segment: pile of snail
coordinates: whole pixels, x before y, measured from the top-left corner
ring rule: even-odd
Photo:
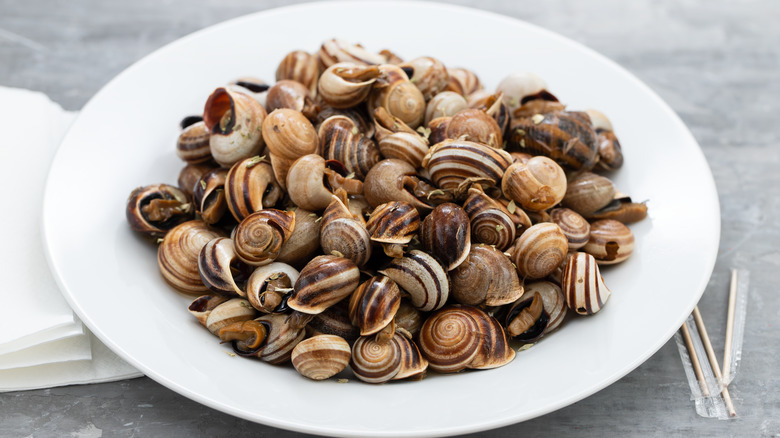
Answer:
[[[440,373],[500,367],[514,360],[517,346],[531,344],[557,328],[568,314],[595,315],[611,297],[598,266],[622,262],[632,254],[635,238],[626,224],[644,219],[648,208],[619,192],[605,175],[622,166],[621,147],[608,119],[597,110],[572,111],[556,99],[539,75],[515,72],[502,80],[494,92],[485,89],[475,73],[463,68],[448,68],[433,56],[404,61],[390,51],[371,52],[359,45],[335,39],[324,42],[317,53],[292,51],[279,63],[274,86],[248,76],[216,89],[207,98],[202,116],[185,117],[177,144],[177,155],[188,164],[179,173],[178,186],[159,184],[136,188],[129,197],[126,213],[130,227],[158,242],[158,263],[163,279],[178,291],[198,296],[188,309],[207,329],[239,354],[276,364],[290,362],[300,374],[315,380],[328,379],[349,367],[358,379],[372,383],[421,378],[430,370]]]

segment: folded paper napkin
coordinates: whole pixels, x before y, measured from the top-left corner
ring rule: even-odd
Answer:
[[[116,356],[86,329],[74,314],[61,294],[46,263],[41,235],[42,200],[46,177],[53,157],[62,137],[77,113],[65,111],[41,93],[19,89],[0,87],[0,131],[4,133],[0,148],[0,161],[13,182],[13,189],[4,191],[4,214],[0,215],[0,229],[11,230],[5,237],[6,247],[0,254],[0,268],[5,282],[0,290],[0,368],[0,391],[9,391],[109,381],[141,376],[140,372]]]

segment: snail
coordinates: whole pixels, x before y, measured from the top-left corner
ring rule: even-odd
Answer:
[[[615,193],[615,188],[613,183],[606,177],[590,172],[582,172],[574,176],[568,183],[565,195],[563,199],[563,205],[573,210],[582,215],[588,215],[604,207],[612,201]]]
[[[494,148],[501,149],[503,145],[503,131],[494,118],[490,116],[484,111],[480,109],[466,108],[457,113],[444,123],[440,120],[431,126],[432,133],[431,136],[437,139],[456,139],[476,142],[487,145]]]
[[[280,262],[272,262],[272,263],[262,266],[256,268],[249,277],[246,283],[246,297],[252,306],[259,311],[266,313],[280,312],[284,306],[285,297],[292,291],[292,287],[299,276],[299,272],[291,266]]]
[[[375,142],[367,136],[361,133],[353,120],[345,116],[335,115],[323,121],[318,128],[318,134],[320,141],[320,151],[325,160],[336,160],[342,163],[348,172],[353,173],[354,177],[362,181],[370,169],[382,158]]]
[[[396,201],[408,202],[421,212],[432,211],[431,203],[440,196],[448,200],[445,193],[419,177],[414,167],[406,161],[395,159],[385,159],[376,164],[368,173],[364,183],[364,194],[368,202],[373,206]]]
[[[534,342],[540,338],[544,333],[551,317],[545,310],[541,294],[535,291],[524,295],[509,307],[505,319],[505,324],[507,335],[513,339],[528,343]]]
[[[215,305],[209,309],[211,303],[201,301],[202,297],[197,299],[190,304],[189,309],[208,330],[213,334],[218,336],[219,331],[223,328],[232,324],[239,323],[250,320],[256,317],[257,313],[247,300],[242,298],[232,298]]]
[[[478,306],[499,306],[510,303],[518,299],[523,293],[524,289],[512,264],[511,260],[499,250],[483,244],[472,245],[465,260],[456,268],[450,272],[450,284],[452,297],[457,303]]]
[[[614,134],[612,125],[608,118],[601,112],[593,109],[588,109],[585,112],[590,118],[597,137],[599,158],[597,165],[598,169],[609,171],[617,169],[621,167],[623,163],[623,158],[622,149],[616,135]]]
[[[270,113],[277,109],[285,108],[300,112],[309,119],[315,119],[319,111],[319,107],[312,97],[316,91],[312,92],[303,84],[294,80],[283,79],[274,84],[267,92],[265,108]]]
[[[304,328],[306,320],[298,315],[268,314],[253,320],[236,323],[224,327],[219,330],[219,337],[224,342],[230,342],[236,354],[246,357],[257,357],[272,364],[280,364],[290,360],[293,348],[306,337]]]
[[[596,259],[598,263],[603,265],[620,263],[625,260],[632,254],[634,245],[634,237],[632,232],[627,226],[620,222],[615,220],[606,219],[593,222],[590,226],[590,231],[589,238],[582,248],[582,251],[589,253]]]
[[[482,185],[492,186],[501,181],[505,171],[512,163],[511,156],[505,151],[470,141],[456,140],[446,140],[431,147],[423,160],[422,164],[427,170],[436,186],[446,191],[454,191],[466,180],[478,180]]]
[[[333,195],[331,202],[323,214],[320,235],[320,243],[325,254],[337,255],[351,260],[359,267],[365,265],[371,256],[371,239],[361,216],[355,217],[347,206],[349,202],[344,191],[339,189],[339,195]]]
[[[291,166],[287,175],[287,188],[290,198],[294,204],[301,208],[312,211],[322,210],[331,203],[333,191],[342,188],[350,195],[355,195],[363,193],[363,182],[353,178],[347,178],[346,169],[338,162],[334,160],[327,161],[319,155],[310,154],[297,159]]]
[[[545,277],[557,268],[563,262],[568,250],[568,242],[565,235],[559,226],[553,223],[545,222],[531,226],[517,239],[510,250],[514,263],[520,275],[524,278],[536,279]]]
[[[177,185],[180,190],[185,193],[188,197],[192,198],[196,184],[198,184],[203,175],[219,166],[212,162],[206,162],[208,163],[192,164],[188,164],[182,168],[177,179]]]
[[[348,343],[352,344],[359,338],[359,329],[353,325],[349,316],[347,307],[341,302],[328,308],[324,311],[314,316],[311,321],[307,324],[306,328],[308,336],[314,336],[322,334],[330,334],[339,336],[345,339]]]
[[[465,97],[468,97],[469,95],[482,89],[483,86],[477,75],[473,71],[463,68],[447,68],[449,78],[449,82],[444,91],[452,91]]]
[[[442,91],[434,96],[427,102],[426,107],[424,123],[427,127],[431,121],[431,120],[442,117],[452,117],[460,111],[466,109],[468,106],[466,99],[462,95],[452,91]]]
[[[251,214],[241,221],[234,231],[233,236],[236,254],[244,262],[250,265],[259,266],[273,262],[278,255],[284,242],[289,238],[295,227],[295,216],[293,212],[270,209],[264,209]]]
[[[375,334],[392,322],[400,305],[401,297],[400,289],[393,280],[384,276],[375,276],[360,284],[352,294],[349,303],[349,312],[353,325],[359,327],[361,337]]]
[[[255,77],[247,76],[243,76],[229,82],[227,88],[248,95],[257,101],[261,106],[265,107],[267,93],[270,87],[266,81]]]
[[[285,263],[296,266],[301,266],[311,259],[313,254],[320,249],[320,243],[319,239],[321,222],[315,213],[301,208],[294,209],[295,221],[295,227],[292,233],[283,244],[277,257],[276,261]]]
[[[301,50],[296,50],[287,54],[282,60],[277,68],[275,75],[277,83],[284,80],[292,80],[304,85],[313,98],[316,94],[317,81],[319,74],[319,64],[317,56]]]
[[[420,167],[423,158],[429,149],[429,142],[427,138],[411,128],[401,120],[389,114],[386,109],[381,107],[374,110],[374,123],[376,135],[375,136],[381,153],[384,158],[400,159],[409,163],[415,168]]]
[[[375,132],[374,121],[368,114],[363,104],[356,107],[339,109],[324,104],[314,121],[318,130],[322,122],[333,116],[343,116],[348,118],[352,121],[359,132],[370,138],[375,138]]]
[[[300,374],[313,380],[322,380],[327,379],[341,372],[348,366],[351,356],[351,349],[347,341],[336,335],[318,335],[299,342],[291,352],[291,360],[294,367]]]
[[[267,116],[262,125],[262,130],[268,149],[276,180],[286,189],[286,178],[292,163],[300,157],[314,153],[318,150],[319,144],[317,133],[310,121],[301,113],[294,110],[284,108],[275,110]]]
[[[559,226],[568,240],[568,244],[569,250],[575,250],[583,247],[588,242],[591,226],[583,217],[576,212],[567,208],[560,207],[550,210],[549,214],[553,222]]]
[[[126,207],[126,219],[133,230],[147,235],[153,238],[158,238],[163,236],[173,227],[192,218],[194,209],[187,194],[175,187],[165,184],[157,184],[137,188],[131,192]]]
[[[502,79],[496,89],[503,94],[511,112],[529,101],[537,99],[552,101],[557,101],[557,98],[547,91],[547,86],[544,80],[536,74],[531,72],[516,72]]]
[[[492,246],[501,251],[506,250],[515,240],[517,227],[510,214],[502,204],[486,195],[481,188],[477,185],[469,189],[467,198],[464,202],[463,208],[469,218],[471,226],[471,236],[474,241]]]
[[[208,290],[201,280],[198,268],[198,258],[201,250],[209,241],[222,236],[219,232],[209,227],[205,222],[198,220],[191,220],[177,225],[167,233],[158,247],[158,266],[163,277],[171,286],[185,293],[200,293]]]
[[[371,241],[382,244],[387,255],[391,257],[403,257],[403,246],[409,243],[416,234],[421,224],[419,212],[411,204],[402,200],[378,205],[371,214],[366,224],[366,228],[370,235]]]
[[[177,156],[186,162],[194,164],[207,162],[212,160],[210,145],[210,130],[202,120],[184,128],[177,139],[176,150]]]
[[[368,98],[373,86],[380,74],[379,68],[375,66],[369,66],[350,63],[339,63],[331,66],[323,72],[318,81],[318,92],[320,97],[325,103],[334,108],[348,108],[356,106]]]
[[[604,283],[597,262],[592,255],[582,252],[577,252],[574,256],[570,257],[564,269],[562,280],[562,288],[567,307],[581,315],[591,315],[601,310],[611,295],[610,291]]]
[[[235,219],[240,222],[249,215],[264,208],[272,207],[283,197],[283,191],[275,179],[270,162],[260,157],[252,157],[238,162],[231,167],[226,176],[224,187],[227,206]]]
[[[420,240],[424,250],[438,260],[445,271],[450,271],[458,267],[468,256],[471,245],[471,227],[468,214],[460,207],[452,203],[445,203],[437,206],[424,220],[420,231]]]
[[[322,255],[314,258],[301,270],[300,275],[295,283],[292,296],[288,300],[288,306],[293,309],[307,314],[318,314],[352,293],[359,284],[359,272],[355,263],[346,258],[329,255]]]
[[[504,94],[500,92],[491,94],[483,90],[470,95],[468,102],[468,107],[483,111],[486,115],[491,117],[496,123],[499,129],[502,134],[507,131],[509,125],[511,120],[511,114],[508,106],[505,102]],[[505,146],[502,142],[495,147],[504,148]]]
[[[503,193],[507,198],[513,200],[521,205],[523,209],[536,212],[548,209],[562,201],[566,193],[567,181],[564,171],[556,162],[549,158],[542,156],[536,156],[523,163],[515,163],[508,167],[504,173],[501,185]]]
[[[382,383],[392,380],[420,377],[425,373],[429,363],[424,359],[416,345],[409,339],[399,333],[395,333],[390,340],[384,341],[377,340],[376,336],[361,336],[353,345],[350,365],[354,373],[360,380],[370,383]]]
[[[518,301],[524,300],[536,294],[540,295],[544,309],[548,316],[548,321],[542,335],[545,335],[555,330],[563,321],[566,315],[566,306],[563,292],[559,286],[549,281],[535,281],[524,284],[525,293],[520,297]]]
[[[583,215],[585,218],[592,221],[607,219],[617,220],[625,224],[636,222],[643,220],[647,215],[648,208],[645,202],[639,203],[632,201],[630,197],[624,195],[616,192],[613,199],[604,207],[592,213]]]
[[[198,269],[200,277],[206,287],[217,294],[228,297],[245,297],[246,293],[242,289],[239,284],[245,281],[251,271],[249,266],[243,263],[237,256],[232,239],[224,237],[218,237],[205,244],[198,255]]]
[[[449,75],[445,66],[440,60],[432,57],[421,57],[399,64],[399,66],[406,73],[410,80],[420,91],[427,102],[430,99],[445,88],[449,82]]]
[[[379,272],[395,281],[398,285],[410,295],[412,305],[418,309],[424,311],[436,310],[444,306],[449,296],[449,282],[446,272],[434,258],[426,253],[418,250],[412,250],[403,257],[393,259],[387,267]]]
[[[386,62],[385,57],[368,51],[358,44],[353,44],[341,39],[331,39],[324,42],[319,49],[318,56],[321,71],[325,70],[334,64],[342,62],[349,62],[368,65],[377,64],[382,64]]]
[[[192,301],[188,308],[188,312],[194,316],[205,328],[208,317],[213,310],[215,308],[221,304],[229,300],[229,298],[219,295],[207,294],[199,297]]]
[[[508,147],[522,150],[537,155],[544,155],[554,160],[562,166],[575,170],[589,170],[595,165],[598,159],[598,145],[596,141],[596,135],[591,126],[588,116],[584,113],[560,111],[555,112],[537,113],[527,117],[514,118],[508,133]]]
[[[227,176],[228,170],[224,168],[217,168],[203,174],[193,189],[193,197],[197,211],[200,215],[202,220],[208,224],[214,224],[220,221],[227,210],[227,200],[224,187]]]
[[[398,118],[414,130],[423,122],[425,110],[425,99],[420,91],[409,79],[406,74],[400,67],[388,63],[379,67],[380,75],[373,87],[368,99],[369,109],[372,113],[375,108],[383,108],[391,115]]]
[[[262,105],[255,99],[243,93],[221,87],[215,90],[209,97],[205,105],[203,117],[205,125],[210,133],[210,145],[211,155],[221,166],[228,167],[242,159],[251,157],[259,154],[264,144],[263,137],[260,129],[266,116],[266,112]]]

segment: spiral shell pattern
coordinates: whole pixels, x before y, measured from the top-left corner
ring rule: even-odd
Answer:
[[[289,324],[289,315],[283,314],[269,314],[260,317],[254,320],[261,322],[268,327],[268,333],[265,346],[258,354],[261,359],[272,364],[280,364],[286,362],[290,359],[294,347],[305,338],[305,330]]]
[[[515,356],[515,352],[508,343],[505,333],[499,322],[480,309],[472,306],[462,306],[454,305],[462,312],[469,315],[475,320],[479,327],[479,331],[481,342],[481,347],[472,361],[468,364],[468,368],[473,369],[490,369],[502,366],[512,361]]]
[[[552,159],[542,156],[536,156],[525,162],[514,163],[507,169],[502,179],[501,186],[504,196],[518,203],[526,210],[536,212],[545,210],[561,202],[566,192],[567,184],[566,176],[562,168]]]
[[[446,272],[434,258],[426,253],[418,250],[412,250],[405,257],[395,259],[380,273],[389,277],[393,280],[404,290],[410,294],[412,305],[421,311],[429,311],[441,308],[446,302],[449,296],[449,282]]]
[[[288,302],[289,307],[304,313],[317,314],[340,301],[352,293],[358,287],[360,274],[357,266],[350,259],[328,255],[314,257],[303,269],[295,284],[293,293]]]
[[[300,374],[314,380],[322,380],[330,378],[345,369],[349,363],[351,356],[351,347],[342,337],[331,335],[319,335],[304,340],[297,344],[291,354],[291,360],[294,367]]]
[[[598,263],[606,265],[619,263],[625,260],[632,254],[634,245],[634,236],[631,230],[621,222],[609,219],[594,221],[590,226],[591,230],[589,239],[586,244],[582,247],[582,250],[594,256]]]
[[[463,207],[470,220],[472,239],[476,242],[494,246],[503,252],[514,242],[516,235],[516,225],[504,207],[477,188],[470,188],[469,196],[464,203]]]
[[[359,267],[364,266],[369,260],[372,254],[371,241],[369,234],[364,225],[358,221],[350,218],[340,218],[338,219],[329,221],[323,225],[320,231],[320,243],[324,253],[334,255],[339,254],[344,257],[351,260]]]
[[[253,307],[244,298],[232,298],[218,305],[209,312],[204,325],[212,334],[217,335],[220,329],[236,322],[248,321],[255,317],[257,313]]]
[[[354,325],[359,326],[361,336],[368,336],[376,333],[392,322],[395,315],[399,308],[401,299],[400,290],[394,281],[384,276],[375,276],[361,284],[352,294],[349,304],[350,317]]]
[[[424,137],[414,133],[402,132],[398,132],[386,136],[379,141],[378,146],[383,157],[388,158],[394,158],[406,161],[416,168],[420,167],[423,159],[429,150],[429,145],[428,140]]]
[[[447,307],[436,312],[427,319],[421,328],[419,335],[419,347],[424,357],[428,360],[430,368],[440,373],[454,373],[467,368],[477,355],[482,346],[480,328],[476,320],[468,313],[463,311],[457,307]]]
[[[592,255],[579,251],[575,256],[569,258],[565,268],[562,280],[562,287],[567,307],[581,315],[591,315],[601,310],[611,295],[610,291],[604,283],[596,261]]]
[[[526,230],[516,241],[512,248],[514,262],[520,275],[525,278],[535,279],[544,277],[554,271],[564,260],[568,251],[568,240],[559,226],[553,223],[539,223]]]
[[[319,63],[317,57],[305,51],[300,50],[296,50],[287,54],[282,60],[277,68],[275,75],[276,81],[287,80],[292,80],[303,84],[309,91],[312,97],[316,94],[317,81],[319,74]]]
[[[432,147],[423,159],[422,166],[426,168],[435,184],[443,190],[455,190],[466,178],[477,178],[492,181],[492,185],[500,182],[506,170],[512,163],[511,156],[505,151],[474,142],[459,140],[445,140]]]
[[[590,234],[590,225],[579,213],[567,208],[560,207],[550,210],[550,216],[553,222],[559,226],[565,235],[568,241],[568,245],[570,250],[582,248],[588,241]]]
[[[202,249],[199,255],[198,262],[199,273],[204,285],[214,292],[223,296],[230,297],[242,297],[246,295],[244,291],[237,285],[232,270],[247,271],[246,266],[238,260],[232,239],[224,237],[218,237],[208,242]]]
[[[411,378],[411,380],[422,379],[428,367],[428,361],[424,358],[416,344],[412,340],[396,332],[393,339],[399,346],[401,357],[401,367],[397,374],[392,379],[397,380]]]
[[[237,221],[241,222],[245,217],[252,213],[276,204],[283,195],[283,191],[275,180],[271,164],[267,161],[261,161],[259,157],[253,157],[238,162],[231,167],[227,174],[224,187],[227,206]]]
[[[397,375],[401,368],[402,360],[400,348],[398,343],[391,340],[388,342],[378,342],[373,335],[369,337],[361,337],[353,344],[350,364],[354,373],[360,380],[370,383],[383,383],[388,381]]]
[[[235,229],[233,238],[237,255],[245,263],[256,266],[267,264],[275,260],[279,253],[283,244],[291,235],[295,227],[295,216],[294,212],[271,209],[264,209],[247,216]]]
[[[598,150],[597,137],[591,126],[588,116],[582,113],[559,111],[541,114],[515,119],[510,127],[508,141],[510,145],[535,155],[544,155],[556,161],[561,165],[576,170],[593,168],[598,158]]]
[[[523,289],[517,273],[508,257],[499,250],[483,245],[472,245],[467,258],[455,269],[450,274],[450,282],[452,298],[458,303],[476,306],[484,305],[489,306],[499,306],[513,302],[523,294]]]
[[[198,268],[198,260],[201,249],[210,241],[222,235],[218,232],[208,227],[203,221],[195,220],[185,222],[171,229],[165,236],[158,248],[158,265],[163,278],[173,287],[183,292],[190,293],[200,293],[208,290],[201,280]]]
[[[332,116],[321,123],[318,132],[322,156],[327,160],[336,160],[343,164],[348,172],[354,173],[356,179],[363,180],[370,169],[382,159],[379,149],[374,141],[359,131],[357,126],[352,120],[345,116]]]
[[[210,147],[210,133],[204,121],[200,121],[185,128],[180,134],[177,141],[176,150],[177,154],[180,158],[188,163],[194,164],[207,162],[212,159]]]
[[[252,97],[236,90],[220,87],[215,90],[209,97],[205,105],[203,117],[206,126],[211,134],[209,139],[211,155],[222,166],[229,167],[236,162],[259,154],[264,144],[260,129],[266,116],[266,112],[263,106]]]

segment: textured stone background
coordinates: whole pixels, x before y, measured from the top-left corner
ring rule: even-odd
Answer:
[[[778,144],[780,133],[775,120],[780,109],[780,25],[780,3],[772,0],[660,0],[538,1],[463,0],[452,3],[482,8],[534,23],[590,46],[628,69],[655,90],[683,119],[701,145],[715,177],[721,203],[722,233],[717,265],[700,305],[717,351],[722,351],[725,323],[727,295],[730,266],[747,267],[751,273],[751,288],[742,365],[731,390],[740,418],[728,422],[697,417],[673,340],[640,367],[608,388],[576,404],[530,421],[478,435],[494,437],[537,436],[780,436],[780,383],[775,374],[780,364],[780,335],[776,328],[780,307],[775,285],[780,259]],[[137,0],[122,2],[99,0],[0,0],[0,84],[43,91],[67,109],[79,109],[112,77],[149,52],[195,30],[237,16],[298,1],[218,0]],[[0,395],[0,436],[62,437],[199,436],[299,436],[241,420],[192,402],[145,377],[123,382],[4,394]]]

